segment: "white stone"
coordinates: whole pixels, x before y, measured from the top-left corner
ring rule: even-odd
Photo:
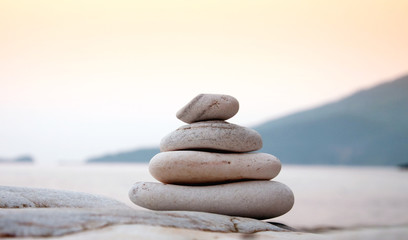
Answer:
[[[172,132],[162,139],[160,145],[160,149],[162,152],[180,150],[198,149],[217,150],[235,152],[247,152],[259,150],[262,146],[262,139],[259,133],[252,129],[233,124],[223,121],[207,121],[203,122],[198,122],[183,126]]]
[[[108,226],[122,224],[139,224],[178,228],[202,230],[205,231],[224,232],[252,233],[262,231],[286,231],[284,229],[268,223],[253,219],[226,216],[208,213],[192,212],[167,212],[139,211],[131,209],[114,209],[60,208],[27,208],[23,209],[4,209],[0,210],[0,237],[41,237],[58,236],[98,229]],[[122,238],[113,238],[116,239],[124,239]]]
[[[0,186],[0,208],[24,208],[28,207],[33,208],[53,208],[58,207],[81,208],[129,208],[128,206],[118,201],[106,197],[85,193],[69,191],[46,189],[38,188],[18,187]]]
[[[130,189],[129,194],[130,200],[139,206],[154,210],[172,210],[195,211],[206,212],[236,216],[263,219],[273,218],[284,214],[290,210],[294,203],[294,197],[292,191],[285,185],[281,183],[273,181],[244,181],[232,183],[206,186],[184,186],[158,183],[148,182],[141,182],[137,183]]]
[[[251,240],[321,240],[327,239],[319,235],[310,233],[298,232],[285,232],[265,231],[253,233],[225,232],[216,232],[195,230],[170,227],[154,226],[149,226],[138,224],[128,224],[124,225],[109,226],[101,229],[92,230],[52,239],[69,240],[92,240],[90,239],[107,240],[117,239],[124,240],[133,240],[137,239],[148,240],[226,240],[242,240],[244,239]],[[47,238],[43,240],[52,240]]]
[[[191,123],[199,121],[214,120],[226,120],[234,116],[238,112],[239,108],[239,104],[237,100],[233,97],[228,95],[214,94],[200,94],[193,99],[185,106],[177,112],[176,116],[181,120],[187,123]]]
[[[277,176],[281,168],[281,163],[275,156],[265,153],[216,153],[197,151],[172,151],[170,152],[163,152],[156,155],[152,158],[149,164],[149,170],[153,177],[164,183],[188,184],[233,181],[246,179],[269,180]]]

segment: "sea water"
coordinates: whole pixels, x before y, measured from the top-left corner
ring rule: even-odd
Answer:
[[[295,197],[295,204],[292,210],[283,216],[270,220],[284,223],[291,226],[300,228],[335,227],[360,227],[403,226],[408,226],[408,172],[394,167],[339,167],[317,166],[304,166],[284,165],[282,171],[274,180],[279,181],[287,185],[293,190]],[[90,164],[76,165],[46,166],[19,164],[0,164],[0,185],[48,188],[77,191],[97,194],[113,198],[125,203],[135,208],[140,209],[129,200],[128,192],[133,183],[140,181],[156,181],[149,173],[147,164]]]

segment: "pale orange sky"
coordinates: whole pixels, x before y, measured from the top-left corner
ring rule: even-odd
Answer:
[[[192,1],[62,1],[0,0],[0,156],[10,157],[28,152],[41,161],[51,161],[64,159],[82,160],[89,156],[142,146],[157,145],[162,137],[183,123],[175,119],[175,112],[198,93],[226,93],[234,96],[240,101],[241,111],[230,121],[248,126],[282,115],[337,99],[352,92],[408,73],[408,1]]]

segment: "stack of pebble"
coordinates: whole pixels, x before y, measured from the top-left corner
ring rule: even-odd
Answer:
[[[161,153],[154,156],[150,161],[149,168],[151,175],[163,183],[143,182],[136,183],[129,192],[130,199],[137,205],[154,210],[175,210],[198,211],[261,219],[267,219],[283,215],[291,209],[294,203],[294,197],[292,191],[282,183],[270,180],[279,174],[281,167],[281,162],[274,156],[266,153],[254,152],[262,147],[262,137],[254,130],[224,121],[234,116],[238,112],[239,104],[235,98],[227,95],[209,94],[199,94],[177,113],[177,118],[189,124],[179,128],[162,139],[160,146]]]

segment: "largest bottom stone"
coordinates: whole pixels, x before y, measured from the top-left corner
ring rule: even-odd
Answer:
[[[279,182],[273,181],[245,181],[207,186],[184,186],[158,183],[148,182],[139,182],[134,185],[129,192],[130,199],[137,205],[153,210],[173,210],[194,211],[207,212],[235,216],[247,217],[259,219],[267,219],[276,217],[284,214],[290,210],[294,203],[294,197],[292,191],[285,185]]]

